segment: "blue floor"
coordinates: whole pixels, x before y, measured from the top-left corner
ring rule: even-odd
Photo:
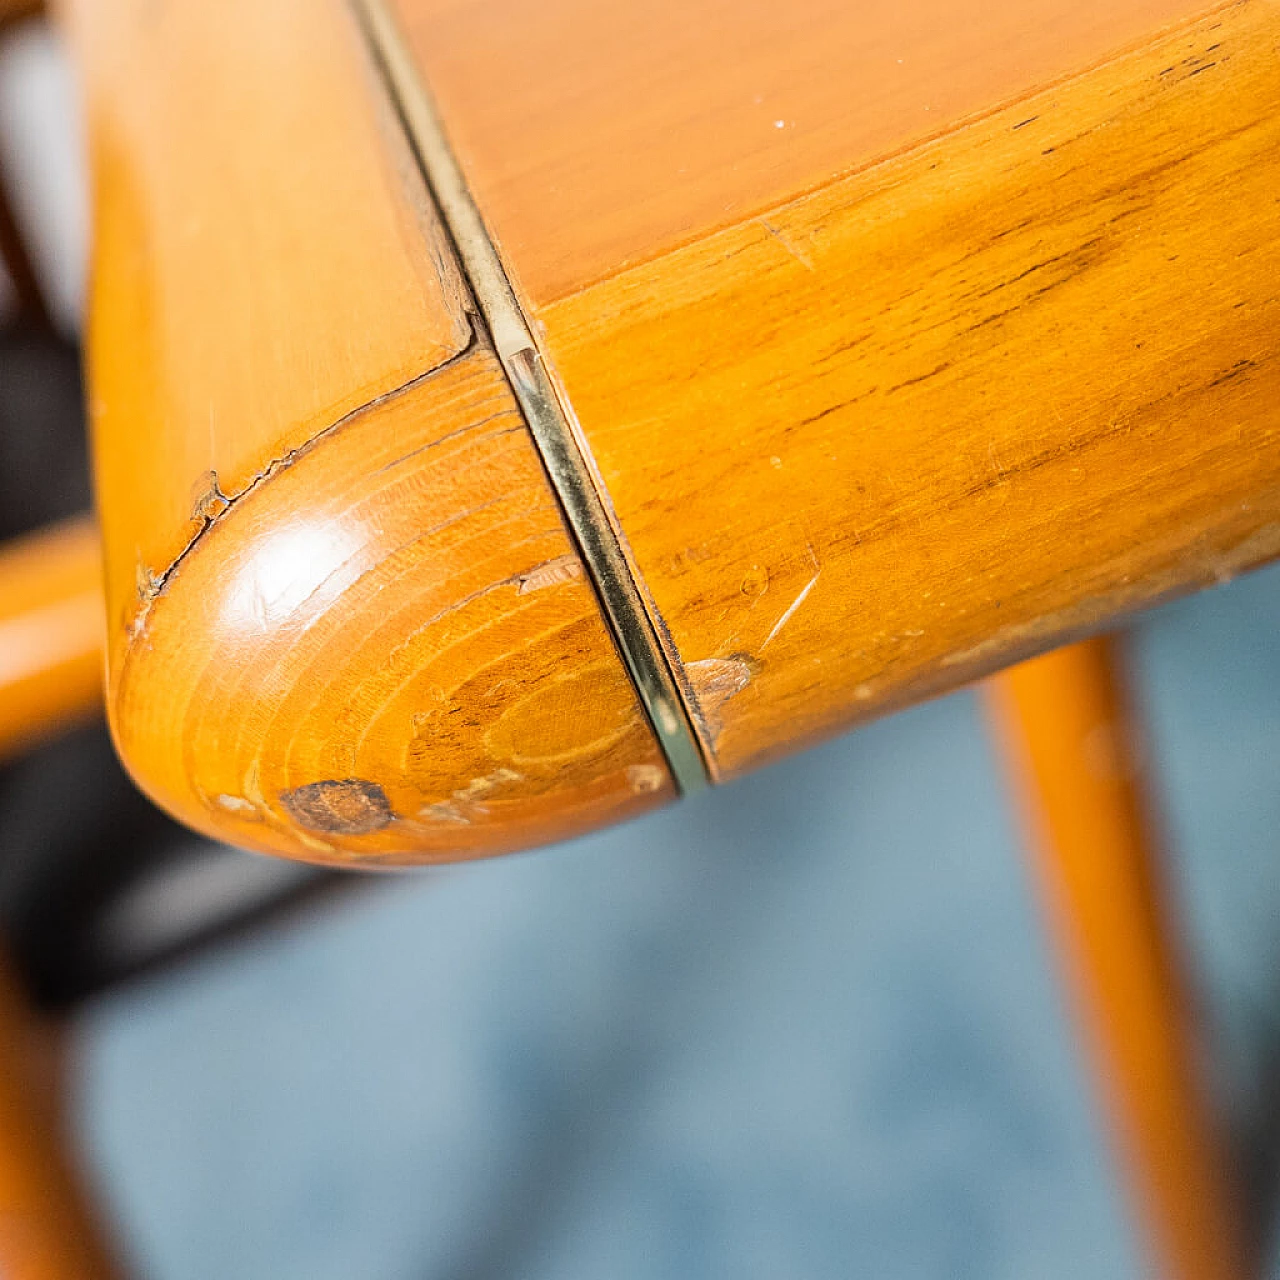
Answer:
[[[867,1278],[878,1280],[1104,1280],[1145,1274],[1065,1012],[975,698],[965,693],[897,716],[750,779],[625,828],[533,855],[378,883],[307,918],[110,996],[82,1018],[81,1128],[104,1195],[143,1275],[160,1280],[631,1280]],[[1161,788],[1171,863],[1203,998],[1223,1107],[1253,1170],[1264,1166],[1280,1057],[1280,569],[1153,613],[1136,627],[1133,650]]]

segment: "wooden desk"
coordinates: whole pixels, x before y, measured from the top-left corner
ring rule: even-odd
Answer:
[[[1092,630],[1153,601],[1232,576],[1280,550],[1277,330],[1280,270],[1278,4],[1265,0],[1210,6],[1181,0],[895,5],[643,5],[403,2],[372,14],[391,89],[354,14],[339,3],[233,2],[165,10],[122,1],[68,6],[86,76],[98,203],[90,368],[109,594],[111,713],[122,752],[144,787],[191,824],[240,842],[320,860],[416,859],[521,846],[640,810],[674,792],[598,610],[572,531],[566,531],[471,291],[415,163],[396,110],[433,112],[555,391],[696,753],[714,780]]]

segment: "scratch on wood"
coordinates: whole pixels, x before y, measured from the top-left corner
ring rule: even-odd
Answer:
[[[821,570],[817,569],[789,606],[779,618],[761,646],[760,651],[762,653],[779,633],[804,602],[818,581]]]
[[[789,238],[775,228],[766,220],[760,219],[761,225],[783,248],[787,253],[801,263],[810,272],[816,271],[812,260],[790,242]]]
[[[480,801],[503,786],[523,780],[523,774],[505,767],[500,767],[491,774],[473,779],[467,786],[454,791],[450,799],[424,806],[418,810],[418,816],[469,826],[473,818],[486,816],[490,809]]]
[[[821,565],[811,539],[805,536],[805,545],[808,559],[813,569],[812,576],[776,622],[758,651],[762,653],[794,615],[808,597],[821,576]]]
[[[576,554],[568,553],[534,568],[527,573],[520,576],[517,595],[525,595],[543,588],[564,584],[581,578],[582,574],[581,564]]]
[[[479,430],[492,422],[513,419],[513,425],[477,437],[477,442],[517,433],[526,429],[522,419],[518,418],[515,410],[505,408],[474,423],[467,423],[458,428],[419,446],[383,465],[373,474],[383,474],[417,457]]]

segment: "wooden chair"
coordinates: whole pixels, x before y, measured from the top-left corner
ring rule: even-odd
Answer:
[[[68,0],[65,13],[83,74],[96,198],[88,353],[106,606],[107,710],[123,761],[159,805],[215,839],[333,866],[387,866],[502,853],[624,819],[864,721],[1110,627],[1126,613],[1258,565],[1280,552],[1277,321],[1280,8],[1272,0],[985,3],[624,5],[417,0],[236,0],[155,11],[127,0]],[[1247,1275],[1246,1253],[1200,1083],[1110,643],[1091,639],[998,675],[988,688],[1056,930],[1158,1274],[1185,1280]],[[0,692],[8,722],[26,726],[66,705]],[[83,530],[46,544],[76,547],[85,574],[97,552]]]

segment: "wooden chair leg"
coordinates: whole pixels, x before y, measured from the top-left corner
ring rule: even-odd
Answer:
[[[1191,1020],[1140,783],[1139,755],[1115,662],[1114,641],[1099,638],[1062,649],[1004,672],[987,683],[987,696],[1008,771],[1014,783],[1048,910],[1122,1162],[1161,1280],[1241,1280],[1247,1273],[1238,1226],[1237,1200],[1229,1183],[1191,1041]]]
[[[59,1141],[52,1090],[38,1088],[32,1030],[21,1002],[5,974],[0,974],[0,1275],[7,1280],[106,1280],[118,1276]]]

